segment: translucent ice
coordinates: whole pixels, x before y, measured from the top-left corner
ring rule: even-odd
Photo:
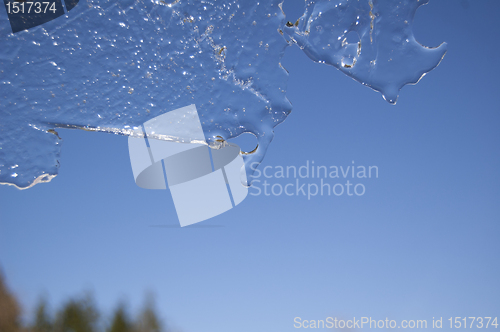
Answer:
[[[291,41],[299,46],[312,60],[332,65],[361,83],[381,92],[386,101],[395,104],[400,90],[405,84],[415,84],[428,72],[437,66],[445,54],[447,45],[444,43],[436,48],[427,48],[421,45],[415,40],[412,29],[413,18],[418,7],[428,2],[428,0],[368,0],[364,1],[352,0],[306,0],[306,10],[302,17],[294,24],[288,22],[284,28]],[[349,39],[353,34],[354,40]]]
[[[285,94],[287,74],[279,62],[287,44],[277,29],[283,24],[284,16],[276,1],[179,1],[173,4],[149,0],[125,1],[88,0],[82,1],[67,14],[37,27],[13,34],[4,10],[0,19],[0,87],[0,182],[9,183],[24,187],[32,185],[36,179],[56,174],[58,165],[59,138],[48,130],[55,127],[78,128],[134,135],[142,123],[170,110],[193,104],[197,106],[208,141],[214,144],[247,131],[254,133],[259,139],[259,151],[246,158],[260,162],[273,135],[273,128],[285,119],[291,108]],[[158,138],[177,139],[166,133],[158,133]]]
[[[246,165],[261,161],[273,136],[273,128],[284,120],[292,108],[286,97],[287,72],[279,64],[286,47],[296,43],[314,60],[330,63],[362,83],[382,92],[388,101],[395,102],[399,90],[404,84],[417,82],[421,76],[436,66],[444,54],[444,45],[437,49],[427,49],[415,42],[411,29],[411,21],[416,9],[425,0],[389,1],[307,1],[305,13],[296,25],[288,26],[279,0],[254,1],[246,0],[173,1],[151,0],[81,0],[71,11],[36,27],[13,33],[6,11],[0,10],[0,182],[26,188],[36,183],[48,181],[58,173],[60,141],[55,128],[76,128],[94,131],[104,131],[134,136],[139,134],[141,124],[166,112],[192,104],[196,105],[207,140],[212,146],[245,132],[253,133],[258,139],[258,147],[255,152],[244,156]],[[184,140],[168,132],[158,132],[157,139]],[[350,43],[344,39],[351,30],[358,34],[360,43]]]

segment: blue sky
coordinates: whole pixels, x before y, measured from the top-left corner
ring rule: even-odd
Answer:
[[[100,308],[110,313],[120,299],[128,302],[132,311],[141,305],[147,290],[155,294],[157,307],[165,321],[183,331],[293,331],[293,318],[312,319],[365,317],[400,320],[460,316],[498,316],[500,311],[498,275],[500,271],[499,178],[499,73],[496,14],[500,9],[497,1],[432,1],[417,11],[414,26],[415,38],[425,46],[434,47],[446,40],[449,49],[442,63],[414,86],[405,86],[395,107],[384,101],[380,95],[349,78],[333,68],[311,62],[298,47],[289,47],[282,64],[289,71],[288,96],[294,107],[289,118],[278,126],[262,166],[303,166],[308,160],[326,166],[375,165],[379,170],[379,178],[357,180],[366,186],[364,196],[317,196],[309,200],[302,196],[250,196],[237,207],[198,226],[180,229],[169,191],[147,191],[134,185],[125,136],[70,130],[58,130],[63,142],[60,174],[51,182],[22,191],[6,186],[0,186],[0,266],[27,313],[31,313],[39,297],[45,294],[54,308],[70,296],[92,291]],[[295,21],[303,11],[301,1],[284,2],[289,21]],[[268,179],[273,183],[288,184],[288,179]]]

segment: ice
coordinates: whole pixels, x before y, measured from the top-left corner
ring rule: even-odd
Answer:
[[[285,120],[291,109],[286,93],[287,73],[280,63],[286,48],[296,43],[314,60],[333,65],[362,83],[382,92],[388,102],[395,102],[400,88],[405,84],[414,83],[438,64],[445,52],[445,44],[436,49],[428,49],[418,44],[413,37],[411,24],[416,8],[427,1],[307,1],[304,14],[297,25],[287,26],[280,0],[253,1],[221,0],[200,1],[112,0],[72,0],[72,10],[39,26],[13,33],[5,10],[0,13],[0,183],[14,185],[19,188],[28,188],[37,183],[50,181],[58,173],[61,142],[56,128],[73,128],[134,136],[142,134],[141,124],[166,112],[193,104],[197,106],[207,143],[214,147],[245,132],[254,134],[258,141],[258,149],[244,156],[246,166],[261,161],[274,135],[273,128]],[[352,43],[343,40],[351,30],[358,34],[360,43]],[[158,132],[157,139],[181,140],[171,133]]]
[[[446,42],[435,48],[424,47],[415,40],[412,29],[413,18],[418,7],[427,3],[429,0],[368,0],[364,1],[348,0],[337,1],[321,0],[306,0],[306,9],[304,14],[295,24],[287,23],[284,30],[292,43],[296,43],[312,60],[332,65],[361,83],[381,92],[388,102],[395,104],[400,90],[405,84],[415,84],[428,72],[435,68],[445,55],[447,47]],[[349,35],[355,35],[357,40],[353,41],[346,40]]]

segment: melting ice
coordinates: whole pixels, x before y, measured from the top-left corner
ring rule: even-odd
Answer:
[[[434,49],[425,48],[415,41],[412,31],[412,20],[416,10],[426,0],[382,1],[306,1],[304,15],[295,23],[286,22],[280,0],[253,1],[245,0],[176,1],[170,2],[151,0],[81,0],[71,11],[42,25],[12,34],[6,11],[0,10],[0,182],[26,188],[40,182],[50,181],[58,172],[61,141],[55,130],[59,128],[74,128],[139,136],[141,124],[163,113],[192,104],[196,105],[207,140],[214,147],[226,140],[248,131],[258,138],[258,147],[255,152],[244,156],[246,165],[261,161],[274,135],[273,128],[285,120],[291,109],[286,93],[287,72],[281,66],[280,61],[287,47],[297,44],[312,60],[332,65],[363,84],[381,92],[386,100],[394,104],[402,85],[416,82],[426,73],[436,67],[444,55],[446,44]],[[186,141],[186,137],[173,136],[168,133],[158,133],[157,139]],[[356,42],[347,42],[347,35],[352,32],[360,39]]]

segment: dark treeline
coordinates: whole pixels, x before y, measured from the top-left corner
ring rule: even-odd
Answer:
[[[96,308],[91,296],[84,296],[80,298],[73,298],[66,302],[58,309],[54,315],[49,314],[46,302],[42,300],[37,307],[32,323],[22,324],[20,307],[16,299],[7,288],[0,272],[0,332],[169,332],[162,325],[154,309],[152,301],[148,300],[139,314],[132,318],[123,304],[119,305],[110,317],[103,317]]]

